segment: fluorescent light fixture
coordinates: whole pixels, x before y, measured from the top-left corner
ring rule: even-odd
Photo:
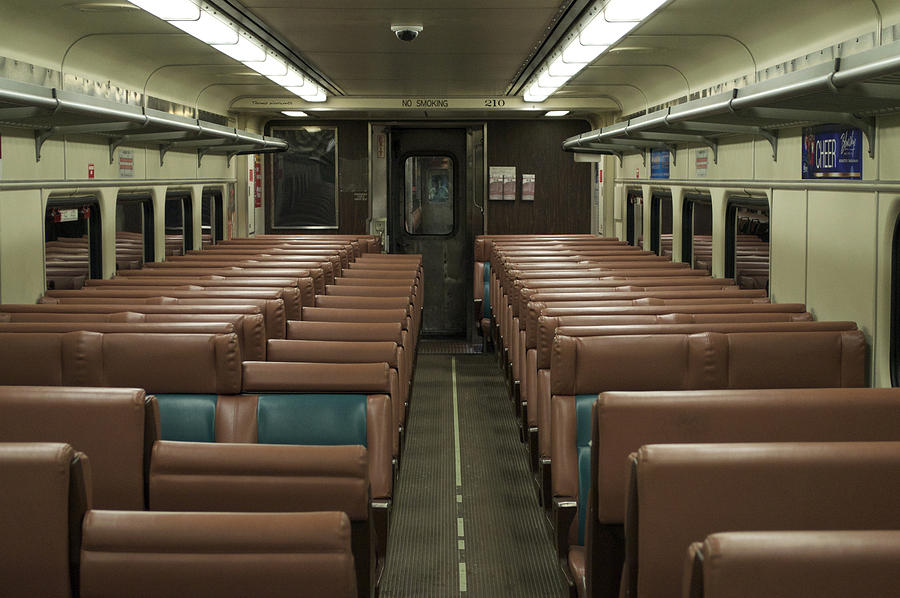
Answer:
[[[545,72],[538,77],[537,82],[538,86],[544,88],[555,90],[565,84],[571,77],[565,76],[552,76],[549,72]]]
[[[607,19],[613,21],[641,21],[651,14],[668,0],[610,0],[607,4],[604,10]]]
[[[317,88],[317,92],[313,94],[303,95],[301,97],[308,102],[324,102],[328,99],[325,92],[322,88]]]
[[[571,78],[582,70],[588,63],[569,63],[564,61],[561,55],[553,60],[548,68],[549,75],[555,77],[566,77]]]
[[[268,77],[277,76],[282,76],[287,75],[288,71],[287,63],[279,57],[272,54],[266,54],[265,60],[261,61],[244,61],[243,64],[260,74]]]
[[[176,20],[196,20],[200,18],[200,10],[199,6],[190,0],[128,0],[133,4],[161,19],[169,21]]]
[[[614,44],[624,37],[630,31],[639,23],[628,21],[609,21],[604,10],[595,16],[580,32],[579,37],[581,45],[602,46],[609,46]]]
[[[546,112],[544,116],[549,117],[561,117],[569,114],[571,112],[567,110],[554,110]]]
[[[304,93],[315,92],[315,84],[307,79],[298,71],[293,69],[289,69],[287,74],[279,76],[268,76],[270,80],[300,95],[295,89],[303,89]]]
[[[302,111],[282,111],[282,115],[283,114],[290,117],[306,117],[309,115],[308,114]]]
[[[563,61],[570,63],[582,63],[587,64],[593,62],[609,46],[593,45],[587,45],[582,43],[579,36],[575,36],[563,50],[562,57]]]
[[[264,61],[266,57],[266,53],[265,49],[246,36],[240,35],[237,43],[231,44],[215,44],[211,46],[234,59],[241,62],[249,62]]]
[[[524,100],[528,102],[544,102],[554,90],[539,87],[536,82],[528,88],[524,94]]]
[[[212,13],[202,10],[197,20],[170,20],[171,24],[201,41],[210,45],[229,44],[237,44],[240,39],[236,28]]]

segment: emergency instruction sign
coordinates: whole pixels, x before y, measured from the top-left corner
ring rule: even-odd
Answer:
[[[863,148],[861,129],[840,125],[825,125],[803,129],[802,160],[802,179],[862,179]]]

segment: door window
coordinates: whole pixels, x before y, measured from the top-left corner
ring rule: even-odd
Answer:
[[[448,235],[454,231],[454,166],[452,158],[448,156],[417,156],[407,158],[404,165],[405,173],[405,228],[407,233],[414,235]]]

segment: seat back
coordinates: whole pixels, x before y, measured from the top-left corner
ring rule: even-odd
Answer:
[[[0,383],[11,385],[87,386],[143,388],[149,393],[173,392],[230,394],[241,391],[241,358],[237,335],[233,333],[198,334],[166,333],[111,333],[79,331],[74,332],[20,333],[0,333]]]
[[[351,544],[351,525],[344,513],[334,512],[300,513],[177,513],[92,511],[85,518],[83,552],[81,567],[81,595],[85,598],[113,598],[135,594],[136,588],[147,595],[207,598],[277,597],[295,594],[300,587],[306,595],[352,598],[358,595]]]
[[[717,531],[822,530],[900,530],[900,512],[897,508],[897,498],[900,494],[900,442],[868,443],[792,443],[647,445],[630,458],[632,469],[625,526],[626,562],[623,578],[626,596],[647,598],[680,596],[683,564],[689,545]]]
[[[791,532],[735,532],[714,534],[690,546],[683,581],[682,598],[734,598],[751,595],[773,598],[844,598],[848,596],[889,596],[897,591],[897,570],[900,565],[900,531],[795,531]]]
[[[146,506],[145,472],[149,471],[151,448],[159,436],[158,408],[154,400],[139,389],[18,386],[0,386],[0,442],[65,442],[91,458],[93,483],[93,503],[97,508],[128,510],[143,510]]]
[[[10,598],[67,598],[77,595],[78,580],[77,576],[82,519],[90,504],[88,459],[68,445],[59,443],[0,443],[0,508],[4,514],[0,521],[0,576],[3,596]]]
[[[576,421],[566,421],[567,435],[590,434],[590,462],[588,471],[579,468],[586,465],[578,455],[577,489],[571,485],[577,476],[564,470],[572,466],[569,459],[560,460],[560,482],[571,486],[560,489],[563,494],[578,497],[579,522],[586,519],[588,570],[596,595],[613,596],[618,594],[619,575],[624,557],[620,542],[628,477],[628,456],[645,444],[719,442],[753,442],[900,441],[900,389],[844,388],[803,389],[629,392],[603,392],[594,401],[588,396],[576,398]],[[592,431],[582,429],[590,425],[585,418],[593,421]]]

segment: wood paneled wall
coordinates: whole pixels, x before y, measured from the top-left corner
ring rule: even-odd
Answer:
[[[487,150],[488,166],[515,166],[517,170],[517,196],[515,201],[487,201],[488,223],[488,234],[519,234],[590,233],[591,168],[589,163],[574,163],[573,154],[562,151],[561,146],[563,139],[591,130],[587,121],[569,119],[551,120],[532,120],[488,121]],[[536,174],[534,201],[521,201],[522,173]]]

